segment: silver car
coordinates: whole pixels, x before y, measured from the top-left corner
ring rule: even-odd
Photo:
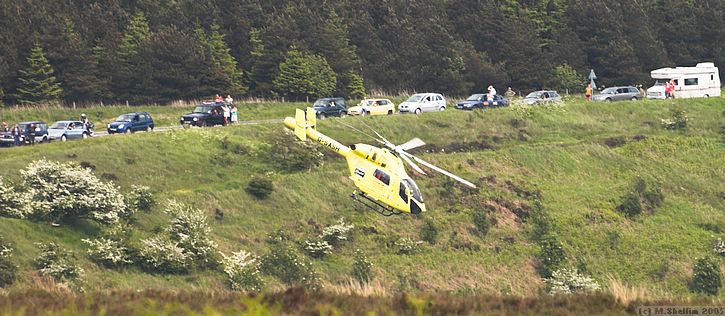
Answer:
[[[402,103],[398,106],[399,113],[412,113],[419,114],[423,112],[442,111],[446,109],[446,102],[442,94],[435,93],[419,93],[413,95],[407,100]]]
[[[535,91],[528,94],[523,100],[524,104],[530,105],[548,102],[561,102],[562,100],[561,96],[555,91],[547,90],[543,90],[539,91]]]
[[[642,95],[639,89],[635,87],[631,86],[624,86],[620,87],[610,87],[603,90],[598,94],[591,97],[593,101],[609,102],[616,101],[622,101],[629,100],[636,101],[642,99]]]

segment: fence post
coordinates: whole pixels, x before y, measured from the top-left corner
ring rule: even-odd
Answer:
[[[126,100],[126,106],[129,107],[129,102],[130,101]]]
[[[77,102],[73,101],[73,109],[76,110],[76,103]]]

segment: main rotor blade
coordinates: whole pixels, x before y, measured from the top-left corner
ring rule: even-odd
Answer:
[[[396,146],[396,150],[399,149],[403,149],[401,150],[407,151],[414,148],[420,147],[426,144],[421,139],[417,138],[413,138],[407,142],[400,145]]]
[[[412,161],[404,154],[400,155],[413,169],[415,171],[423,175],[427,175],[428,174],[416,164]]]
[[[472,188],[476,188],[476,185],[466,180],[447,171],[430,163],[423,160],[415,156],[405,153],[405,155],[407,155],[413,158],[414,160],[423,165],[430,168],[456,180]]]

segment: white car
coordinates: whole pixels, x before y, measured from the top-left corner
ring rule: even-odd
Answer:
[[[359,115],[363,116],[368,115],[390,115],[394,114],[395,108],[395,104],[388,99],[364,99],[356,106],[352,107],[348,109],[348,115]]]
[[[420,93],[413,95],[407,100],[399,105],[398,108],[399,112],[403,113],[412,112],[410,113],[420,114],[421,112],[425,112],[442,111],[446,109],[446,102],[444,98],[441,94],[435,93]]]

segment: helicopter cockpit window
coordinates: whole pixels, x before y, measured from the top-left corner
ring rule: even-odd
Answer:
[[[386,173],[378,169],[376,169],[374,173],[374,177],[382,182],[387,185],[391,184],[390,183],[390,176]]]
[[[400,184],[399,195],[407,205],[408,202],[408,197],[406,193],[406,186],[401,182]]]
[[[411,179],[403,179],[402,181],[410,188],[412,197],[417,201],[419,202],[423,202],[422,195],[420,191],[415,182]]]

